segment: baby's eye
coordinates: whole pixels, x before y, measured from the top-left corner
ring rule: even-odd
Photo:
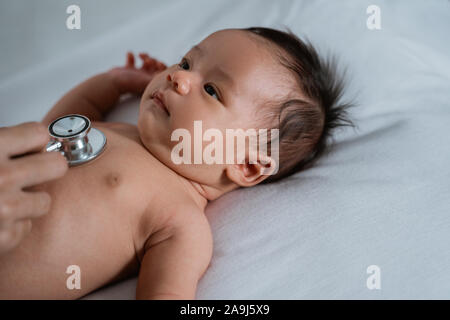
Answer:
[[[215,89],[214,88],[214,87],[209,84],[206,84],[204,87],[205,91],[209,94],[214,97],[214,94],[217,100],[219,100],[218,94],[217,94]]]
[[[179,64],[180,67],[185,70],[189,70],[190,67],[188,62],[186,61],[188,60],[183,59]]]

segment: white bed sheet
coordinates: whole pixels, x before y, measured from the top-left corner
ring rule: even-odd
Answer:
[[[40,119],[62,94],[87,77],[122,63],[126,50],[147,51],[169,64],[176,62],[188,48],[215,30],[229,27],[268,26],[277,28],[286,25],[301,36],[307,36],[322,52],[331,51],[339,55],[352,80],[346,98],[356,97],[360,105],[351,112],[359,127],[358,131],[342,130],[336,137],[336,145],[315,167],[276,184],[235,191],[208,205],[206,213],[213,230],[215,247],[210,267],[198,286],[197,299],[387,299],[450,298],[450,202],[448,198],[450,191],[450,47],[447,34],[450,29],[450,3],[446,1],[293,1],[203,1],[139,2],[143,13],[65,52],[0,80],[0,126]],[[134,299],[136,279],[131,279],[91,293],[85,299]],[[138,100],[123,102],[110,116],[110,120],[136,123]],[[373,31],[366,29],[366,7],[375,3],[381,8],[382,30]],[[369,290],[366,285],[368,265],[378,265],[381,271],[381,290]],[[82,10],[92,4],[79,0]],[[44,46],[59,39],[43,39]]]

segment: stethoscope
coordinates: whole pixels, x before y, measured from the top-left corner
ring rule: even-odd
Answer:
[[[76,166],[92,160],[99,156],[104,151],[106,144],[106,137],[100,130],[91,127],[91,122],[87,117],[76,114],[71,114],[59,118],[53,121],[48,128],[51,139],[46,148],[46,152],[59,151],[67,159],[69,166]]]

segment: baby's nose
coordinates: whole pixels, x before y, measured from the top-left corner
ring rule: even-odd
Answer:
[[[167,80],[172,83],[173,86],[176,91],[180,94],[184,95],[188,93],[189,91],[189,80],[188,78],[182,75],[181,76],[179,72],[177,72],[172,75],[168,74],[167,76]]]

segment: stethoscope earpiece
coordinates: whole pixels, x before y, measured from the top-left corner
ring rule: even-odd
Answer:
[[[85,163],[94,159],[102,153],[106,145],[106,137],[100,130],[91,127],[91,122],[87,117],[76,114],[71,114],[59,118],[53,121],[48,128],[51,141],[47,144],[46,149],[47,152],[58,151],[64,155],[71,167]]]

